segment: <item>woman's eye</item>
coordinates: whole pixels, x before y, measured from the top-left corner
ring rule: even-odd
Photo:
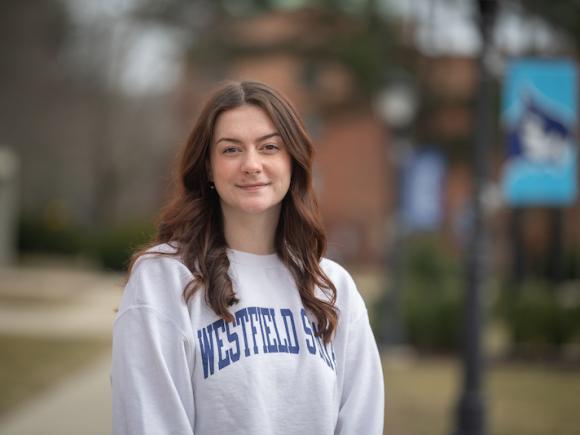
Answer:
[[[275,151],[279,149],[279,146],[275,144],[265,144],[263,147],[264,150],[267,151]]]
[[[235,153],[237,151],[237,147],[230,146],[232,147],[225,147],[222,151],[222,153],[227,154]]]

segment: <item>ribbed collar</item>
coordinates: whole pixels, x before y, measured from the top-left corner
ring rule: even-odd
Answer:
[[[228,248],[227,251],[228,257],[231,263],[248,266],[260,268],[269,267],[279,267],[282,263],[276,254],[261,255],[245,252],[235,250]]]

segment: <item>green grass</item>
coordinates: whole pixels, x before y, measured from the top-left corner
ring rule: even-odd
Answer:
[[[47,295],[40,293],[31,295],[29,294],[22,295],[15,292],[11,293],[8,292],[4,293],[0,293],[0,305],[4,307],[13,307],[17,308],[22,307],[26,308],[31,307],[44,307],[48,308],[55,307],[60,307],[69,304],[74,304],[76,301],[75,297],[68,295],[47,296]]]
[[[485,402],[487,406],[488,430],[489,435],[576,435],[580,426],[580,414],[577,409],[580,396],[580,371],[547,366],[515,364],[495,364],[489,368],[485,388]],[[384,368],[386,392],[385,434],[402,435],[425,435],[452,434],[454,427],[455,409],[460,387],[460,367],[455,360],[435,359],[405,361],[400,364],[388,363],[385,358]]]
[[[38,393],[48,386],[58,381],[90,361],[110,348],[109,340],[85,339],[66,339],[5,335],[0,335],[0,347],[1,351],[0,366],[0,416],[4,413]]]
[[[578,401],[580,397],[580,370],[573,371],[542,367],[520,365],[499,367],[491,371],[490,387],[490,397],[493,401],[490,410],[494,433],[498,435],[525,434],[533,435],[538,434],[570,435],[577,434],[580,427],[580,414],[578,410]]]

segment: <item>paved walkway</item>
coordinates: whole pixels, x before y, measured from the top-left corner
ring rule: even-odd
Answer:
[[[110,337],[115,308],[119,301],[122,289],[122,275],[53,268],[0,268],[0,295],[4,303],[0,308],[0,332],[39,336],[64,337]],[[69,376],[59,383],[50,387],[0,419],[0,435],[101,435],[110,433],[111,415],[109,372],[111,354],[107,352],[98,359]]]
[[[32,399],[0,421],[0,434],[5,435],[105,435],[111,433],[111,412],[109,375],[110,357],[106,356],[68,377],[61,383],[55,385]]]

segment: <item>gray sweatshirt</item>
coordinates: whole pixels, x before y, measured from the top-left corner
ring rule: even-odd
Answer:
[[[337,288],[338,326],[332,342],[326,345],[315,333],[317,325],[312,315],[305,311],[291,274],[276,255],[258,255],[229,250],[230,272],[239,302],[230,309],[236,321],[227,324],[208,307],[202,291],[198,291],[186,305],[181,294],[193,275],[177,257],[143,256],[137,261],[125,290],[114,325],[111,376],[113,407],[113,435],[150,435],[320,434],[382,435],[384,406],[382,369],[376,344],[369,323],[365,305],[351,277],[341,266],[327,259],[322,260],[321,267]],[[172,251],[170,245],[160,245],[152,250]]]

